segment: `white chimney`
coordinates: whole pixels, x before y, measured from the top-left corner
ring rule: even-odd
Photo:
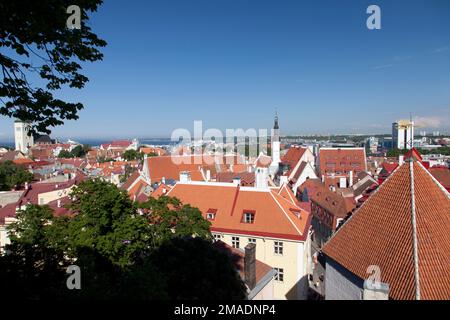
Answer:
[[[399,155],[399,166],[401,166],[404,162],[404,155]]]
[[[191,176],[189,172],[183,171],[184,172],[180,172],[180,180],[178,180],[182,183],[189,183],[191,180]]]
[[[265,168],[258,167],[257,169],[256,167],[255,178],[255,187],[258,189],[267,189],[268,187],[268,170],[269,169]]]
[[[238,187],[241,183],[241,181],[240,177],[234,177],[233,180],[233,184],[237,185]]]
[[[161,182],[162,184],[166,184],[165,177],[162,177]]]
[[[322,183],[323,183],[325,179],[324,180],[324,175],[322,175]]]
[[[344,188],[348,187],[345,185],[347,185],[347,181],[345,177],[340,177],[339,186],[339,188]]]
[[[280,186],[282,186],[284,184],[288,184],[288,176],[282,175],[284,176],[280,176]]]
[[[209,181],[211,180],[211,172],[212,171],[208,170],[206,172],[206,180]]]
[[[61,201],[59,198],[57,201],[57,207],[60,208],[61,206]]]
[[[349,174],[349,186],[350,188],[353,184],[353,171],[350,171]]]

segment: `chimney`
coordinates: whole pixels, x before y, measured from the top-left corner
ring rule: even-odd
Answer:
[[[352,169],[349,173],[349,186],[350,188],[353,184],[353,173]]]
[[[166,184],[165,177],[162,177],[161,182],[162,184]]]
[[[404,162],[404,155],[399,155],[399,166],[401,166]]]
[[[322,180],[321,178],[322,182],[323,183],[325,179],[324,180],[324,175],[322,175]]]
[[[191,181],[191,177],[190,173],[186,171],[182,171],[181,173],[180,171],[180,180],[178,180],[182,183],[189,183]]]
[[[244,268],[244,280],[250,290],[254,289],[256,285],[256,244],[252,243],[250,243],[245,247]]]
[[[208,169],[206,172],[206,180],[209,181],[211,180],[211,171]]]
[[[57,207],[60,208],[61,206],[61,201],[59,198],[57,201]]]
[[[283,186],[281,185],[286,184],[287,186],[288,182],[288,176],[282,175],[284,176],[280,176],[280,186]]]
[[[256,168],[255,177],[255,187],[259,189],[267,189],[268,187],[268,172],[267,168],[263,168],[260,167]]]
[[[24,184],[25,190],[28,190],[29,187],[28,182],[25,182],[25,186]]]
[[[241,183],[241,178],[239,177],[234,177],[233,180],[233,184],[237,185],[238,187]]]

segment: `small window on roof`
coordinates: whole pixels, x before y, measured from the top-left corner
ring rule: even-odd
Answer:
[[[217,209],[213,209],[212,208],[208,209],[206,214],[207,220],[214,220],[217,212]]]
[[[254,223],[255,215],[255,211],[244,211],[243,214],[242,222],[245,223]]]

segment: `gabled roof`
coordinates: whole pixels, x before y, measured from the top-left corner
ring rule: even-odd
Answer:
[[[306,147],[292,146],[287,152],[281,159],[281,162],[284,164],[289,165],[289,169],[287,173],[284,175],[290,176],[292,172],[296,166],[299,161],[300,161],[307,149]]]
[[[260,154],[256,160],[255,163],[255,167],[264,168],[269,168],[272,162],[272,158],[266,155],[262,154]]]
[[[242,172],[236,172],[238,173],[230,172],[218,172],[216,178],[217,182],[229,182],[229,183],[233,182],[233,179],[238,178],[241,180],[241,185],[244,186],[253,186],[255,182],[255,173],[253,172],[249,172],[246,171]]]
[[[373,264],[381,268],[381,281],[390,285],[389,297],[393,299],[415,299],[420,289],[420,299],[450,299],[450,283],[449,279],[450,265],[450,196],[420,163],[408,161],[398,168],[351,217],[335,234],[325,246],[323,250],[326,255],[360,278],[367,279],[367,268]],[[417,255],[415,255],[414,242],[418,245]],[[419,277],[414,276],[417,271]],[[414,229],[413,219],[416,223]]]
[[[200,209],[206,218],[207,210],[212,209],[218,210],[213,221],[211,231],[251,235],[304,241],[307,236],[310,224],[310,215],[306,212],[281,195],[275,190],[266,189],[262,190],[251,187],[241,187],[227,183],[212,183],[193,182],[189,183],[178,183],[168,192],[167,196],[179,198],[184,204],[189,204]],[[255,212],[254,223],[242,223],[244,212]]]
[[[357,173],[358,172],[367,170],[365,148],[354,147],[352,148],[320,148],[319,153],[320,170],[321,174],[325,174],[339,171],[344,173],[345,172],[353,171]]]
[[[445,167],[433,167],[429,169],[429,170],[432,175],[449,191],[450,187],[450,169],[449,169]]]

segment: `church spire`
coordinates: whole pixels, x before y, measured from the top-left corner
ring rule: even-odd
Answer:
[[[278,118],[278,114],[276,109],[275,113],[274,128],[274,129],[278,130],[279,129]]]

